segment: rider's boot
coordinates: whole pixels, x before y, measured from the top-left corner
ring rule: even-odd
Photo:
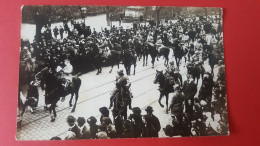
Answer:
[[[132,109],[131,103],[132,101],[130,98],[129,105],[129,109]]]

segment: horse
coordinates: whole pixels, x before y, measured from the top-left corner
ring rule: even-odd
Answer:
[[[129,94],[124,90],[126,89],[121,88],[115,95],[113,99],[114,104],[113,105],[113,109],[117,109],[119,110],[119,114],[125,118],[123,119],[127,119],[127,106],[128,106],[130,102],[129,98],[127,98],[127,94]]]
[[[158,53],[158,52],[155,45],[150,44],[146,43],[145,46],[146,51],[147,49],[148,55],[149,53],[152,59],[151,64],[152,62],[152,67],[154,67],[155,58],[157,57]],[[147,58],[146,60],[146,66],[147,64]]]
[[[149,53],[149,46],[148,48],[147,44],[143,44],[142,47],[141,54],[143,58],[143,66],[147,66],[148,57]]]
[[[139,39],[135,39],[134,41],[134,45],[135,51],[139,60],[139,62],[142,56],[142,48],[143,46],[141,42],[139,41],[137,40]]]
[[[155,84],[159,83],[159,86],[160,96],[158,101],[161,107],[165,107],[163,106],[165,105],[161,104],[161,100],[164,95],[166,98],[166,113],[168,113],[168,101],[169,93],[173,92],[173,84],[170,83],[169,79],[167,79],[167,78],[163,73],[163,71],[160,71],[156,70],[156,74],[155,78],[154,83]]]
[[[105,55],[104,53],[104,49],[97,48],[99,49],[98,53],[95,53],[95,61],[96,67],[98,70],[97,74],[96,75],[100,74],[102,71],[102,66],[103,64],[107,64],[111,65],[111,70],[109,72],[110,74],[113,70],[114,65],[117,65],[119,70],[119,65],[122,59],[122,55],[121,51],[120,47],[121,48],[119,44],[114,44],[116,45],[109,45],[109,49],[110,47],[109,53]]]
[[[122,55],[121,52],[113,50],[111,50],[111,53],[108,57],[106,61],[107,61],[107,63],[111,65],[111,70],[109,72],[110,74],[113,70],[114,64],[115,66],[116,64],[119,70],[119,65],[122,59]]]
[[[106,60],[105,60],[107,63],[111,65],[111,70],[109,72],[110,74],[113,70],[114,65],[117,65],[118,66],[118,70],[119,69],[119,65],[122,60],[122,48],[120,44],[116,43],[113,45],[109,45],[110,50],[110,54]]]
[[[188,51],[185,49],[184,51],[181,46],[178,45],[180,44],[176,44],[175,43],[174,48],[173,50],[176,63],[176,64],[179,69],[180,60],[181,62],[182,58],[183,57],[187,54]],[[185,61],[186,63],[186,59],[185,57]]]
[[[203,62],[200,62],[196,64],[194,63],[188,63],[187,68],[187,73],[193,76],[194,82],[197,78],[197,83],[198,85],[198,80],[199,80],[201,75],[203,81],[203,78],[205,71],[204,67],[202,65]]]
[[[134,70],[133,75],[135,75],[135,70],[136,66],[137,56],[132,53],[129,51],[123,51],[122,56],[123,54],[123,59],[122,61],[124,65],[126,72],[127,75],[130,75],[131,67],[133,64],[134,66]]]
[[[170,48],[166,47],[163,47],[158,51],[158,55],[159,57],[162,56],[165,58],[164,66],[168,66],[169,58]]]
[[[66,81],[68,85],[64,87],[63,85],[64,81],[64,79],[59,78],[52,70],[47,67],[46,67],[36,74],[36,80],[43,82],[46,84],[45,93],[45,104],[51,104],[51,107],[50,105],[49,109],[51,115],[53,111],[53,116],[51,116],[51,122],[53,122],[55,121],[56,113],[56,105],[57,103],[60,99],[62,96],[62,100],[60,101],[64,101],[66,96],[70,94],[71,94],[71,97],[69,101],[69,106],[72,107],[72,100],[75,93],[75,102],[71,112],[74,112],[76,108],[80,86],[81,86],[81,79],[78,77],[82,74],[80,73],[79,72],[76,76],[72,77],[72,81],[68,80]]]

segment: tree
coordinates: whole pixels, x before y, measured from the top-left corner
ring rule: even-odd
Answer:
[[[41,33],[42,26],[49,25],[54,22],[61,22],[65,18],[73,19],[74,18],[80,18],[80,8],[79,10],[78,6],[24,6],[22,10],[22,22],[25,23],[34,23],[36,26],[36,34],[35,39],[38,40],[40,39]]]

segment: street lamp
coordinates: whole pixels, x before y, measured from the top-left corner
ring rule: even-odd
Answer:
[[[82,7],[81,10],[83,14],[84,19],[84,23],[86,26],[85,22],[85,18],[87,13],[87,8],[86,7]]]

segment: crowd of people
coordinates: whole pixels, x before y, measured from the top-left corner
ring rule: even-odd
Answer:
[[[195,82],[193,72],[187,72],[187,78],[184,82],[173,84],[173,91],[169,108],[171,112],[172,121],[167,126],[162,128],[165,134],[170,137],[175,136],[199,136],[222,135],[228,134],[225,76],[223,41],[222,18],[215,16],[208,16],[207,18],[203,17],[183,18],[180,16],[176,22],[169,20],[165,23],[145,25],[135,23],[132,28],[126,29],[113,26],[110,30],[105,28],[98,32],[83,23],[79,23],[72,20],[72,28],[69,28],[66,20],[59,30],[56,26],[53,31],[54,39],[52,36],[50,26],[46,25],[39,40],[34,40],[32,44],[27,41],[22,41],[21,46],[21,66],[23,70],[31,75],[36,74],[38,71],[47,66],[55,71],[65,70],[70,66],[76,67],[73,62],[82,56],[89,57],[85,62],[95,65],[95,59],[91,57],[101,54],[106,59],[110,54],[110,50],[121,51],[129,51],[136,55],[141,52],[144,44],[154,45],[159,52],[161,47],[167,47],[171,48],[180,47],[184,54],[186,66],[192,68],[199,66],[199,69],[203,70],[203,63],[206,61],[210,62],[214,61],[217,63],[213,63],[212,72],[203,72],[201,87],[197,88],[199,84]],[[92,116],[87,119],[80,117],[76,118],[68,115],[67,122],[70,127],[66,135],[65,139],[90,139],[123,138],[156,137],[161,129],[160,119],[153,115],[153,108],[149,106],[144,110],[148,113],[142,116],[140,107],[131,108],[133,113],[127,117],[121,117],[119,109],[115,108],[112,109],[113,121],[109,115],[109,109],[103,107],[99,109],[102,115],[100,118],[100,125],[97,125],[97,119]],[[173,62],[166,68],[165,75],[170,78],[177,72],[179,72],[179,64]],[[67,33],[68,37],[64,38],[62,33]],[[213,71],[214,64],[217,69],[217,71]],[[60,39],[56,39],[58,34],[60,34]],[[56,141],[60,137],[53,137]],[[82,67],[82,63],[77,65]],[[29,80],[33,80],[32,76]]]
[[[130,138],[153,137],[158,137],[161,127],[159,119],[153,114],[153,109],[150,105],[144,110],[148,113],[145,115],[141,115],[141,110],[139,107],[135,107],[132,109],[132,113],[126,120],[120,115],[120,111],[116,108],[112,109],[113,121],[109,116],[110,111],[105,107],[101,107],[99,110],[101,114],[100,120],[100,124],[97,126],[97,119],[91,115],[87,120],[83,117],[78,117],[77,119],[71,115],[67,117],[67,122],[69,127],[67,131],[62,138],[57,136],[51,138],[52,140],[63,139],[69,140],[76,139],[99,139],[122,138]]]

